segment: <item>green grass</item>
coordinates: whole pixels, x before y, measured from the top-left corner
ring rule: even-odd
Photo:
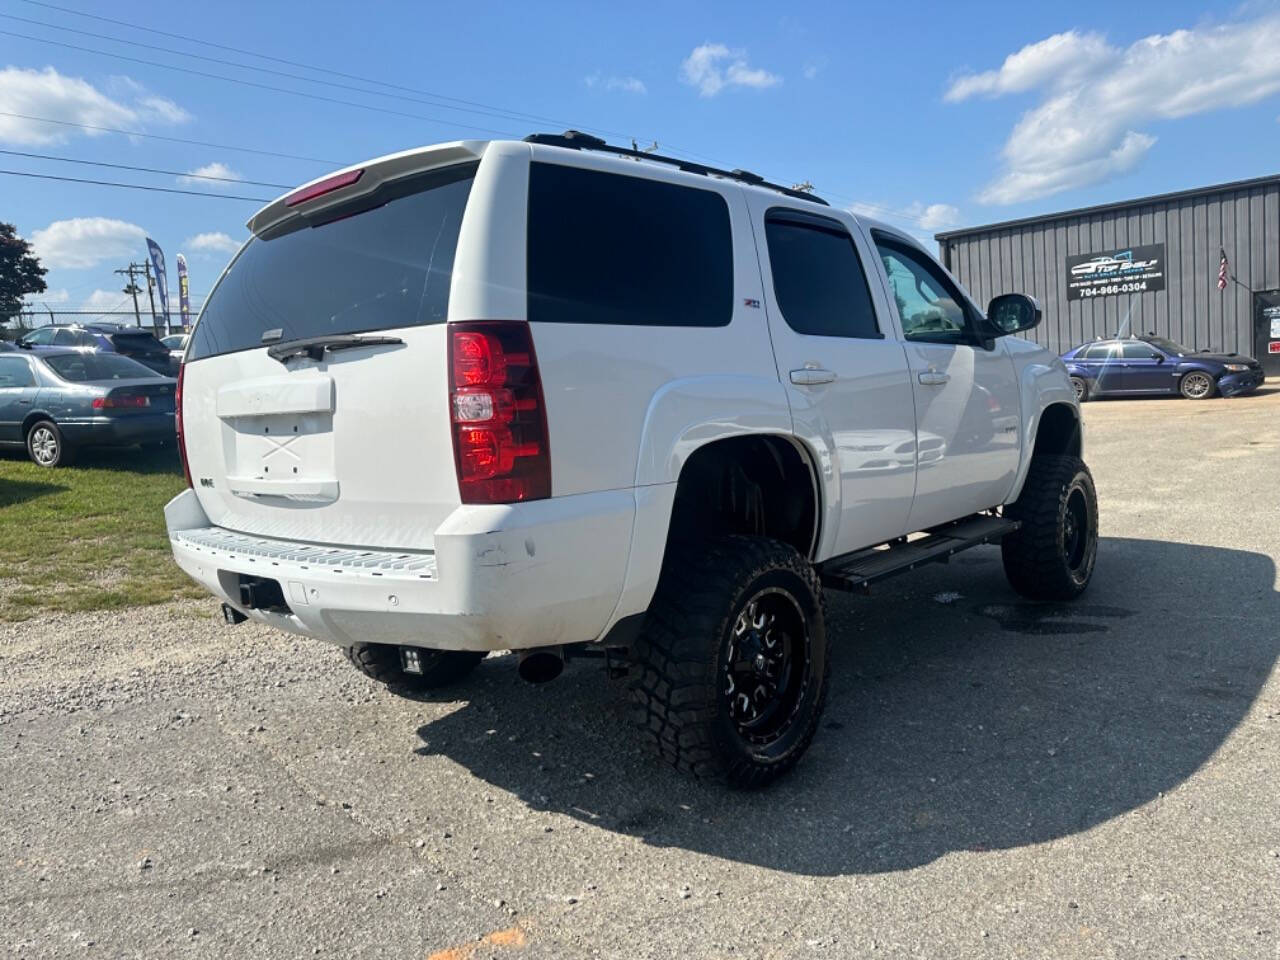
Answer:
[[[24,620],[49,611],[89,611],[153,604],[176,598],[204,595],[172,562],[162,511],[166,502],[185,487],[175,450],[153,452],[135,450],[83,452],[72,466],[51,469],[39,468],[17,452],[0,453],[0,621]]]

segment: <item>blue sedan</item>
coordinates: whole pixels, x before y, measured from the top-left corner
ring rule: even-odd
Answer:
[[[1165,338],[1146,336],[1092,341],[1062,354],[1078,400],[1083,401],[1100,396],[1158,394],[1180,395],[1190,399],[1205,399],[1218,394],[1225,397],[1247,393],[1257,389],[1266,379],[1258,360],[1234,354],[1217,354],[1193,351]]]
[[[163,445],[175,441],[174,400],[176,381],[119,354],[56,347],[48,348],[34,347],[0,354],[0,446],[25,446],[30,458],[39,466],[54,467],[68,464],[79,446]]]

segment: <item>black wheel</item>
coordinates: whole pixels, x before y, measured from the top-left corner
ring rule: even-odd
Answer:
[[[1201,371],[1193,371],[1184,375],[1179,384],[1180,393],[1185,398],[1197,400],[1212,397],[1216,389],[1216,383],[1210,375]]]
[[[632,696],[638,719],[663,758],[682,770],[702,778],[748,787],[762,786],[786,772],[800,759],[815,734],[827,695],[829,650],[821,588],[813,567],[793,547],[765,538],[734,536],[679,548],[667,561],[641,635],[633,647]]]
[[[412,673],[403,671],[399,647],[385,644],[358,644],[343,649],[347,659],[363,674],[390,687],[418,691],[430,690],[457,682],[469,674],[486,655],[482,652],[417,649],[422,673]]]
[[[44,419],[32,425],[27,434],[26,445],[30,459],[38,465],[43,467],[52,468],[69,464],[72,459],[73,452],[55,423]]]
[[[1067,456],[1044,456],[1035,458],[1018,500],[1004,509],[1004,516],[1021,521],[1022,528],[1002,540],[1003,566],[1009,582],[1018,593],[1035,600],[1070,600],[1080,595],[1088,585],[1096,562],[1098,529],[1096,492],[1090,470],[1079,458]]]
[[[1070,382],[1076,398],[1077,402],[1081,403],[1086,402],[1090,399],[1090,391],[1088,382],[1080,377],[1071,376]]]

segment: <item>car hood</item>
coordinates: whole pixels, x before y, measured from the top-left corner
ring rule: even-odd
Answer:
[[[1233,355],[1217,353],[1195,353],[1185,355],[1179,358],[1182,362],[1204,361],[1222,364],[1235,363],[1253,364],[1257,362],[1251,357],[1237,354]]]

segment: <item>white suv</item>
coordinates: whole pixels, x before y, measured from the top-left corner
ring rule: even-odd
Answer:
[[[910,236],[757,177],[613,147],[573,131],[514,142],[456,142],[396,153],[312,183],[262,209],[248,222],[253,235],[220,278],[194,329],[179,379],[179,430],[190,487],[165,508],[173,552],[182,569],[223,600],[228,621],[249,618],[342,645],[357,668],[392,685],[431,687],[459,679],[491,650],[515,650],[526,679],[550,679],[569,653],[625,649],[641,721],[664,757],[694,774],[741,784],[762,784],[794,765],[815,733],[829,681],[822,587],[852,589],[978,543],[999,541],[1012,587],[1031,598],[1070,600],[1088,585],[1097,547],[1096,493],[1082,458],[1079,410],[1060,359],[1014,333],[1039,323],[1039,306],[1021,294],[999,296],[985,313]]]

